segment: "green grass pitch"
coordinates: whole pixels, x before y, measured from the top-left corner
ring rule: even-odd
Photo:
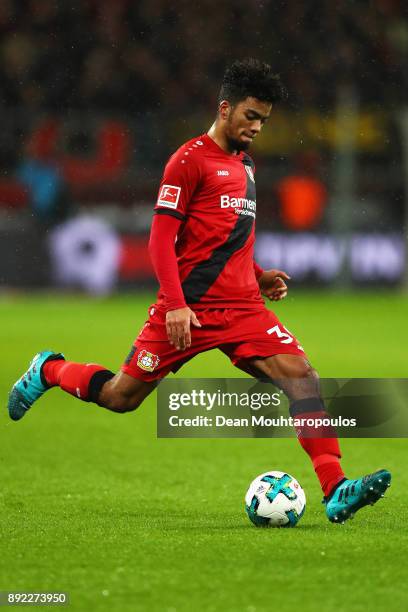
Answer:
[[[3,297],[0,302],[1,340],[1,472],[0,505],[1,510],[0,591],[67,591],[71,597],[70,611],[242,611],[293,610],[295,605],[306,611],[404,610],[407,602],[407,522],[408,493],[406,471],[408,452],[406,440],[345,440],[342,444],[345,470],[352,478],[385,466],[393,472],[393,485],[376,507],[364,509],[343,526],[329,524],[325,517],[318,484],[308,458],[295,440],[186,440],[156,439],[155,396],[151,396],[137,412],[118,416],[93,405],[82,403],[56,389],[49,392],[20,423],[9,422],[5,409],[8,390],[36,351],[49,347],[65,353],[71,360],[99,362],[114,370],[120,366],[145,318],[151,296],[127,296],[95,301],[78,297]],[[303,294],[296,291],[275,309],[284,324],[296,334],[322,376],[407,377],[408,298],[391,293],[338,295],[327,293]],[[307,494],[307,509],[298,527],[292,530],[255,529],[244,514],[243,496],[251,479],[268,468],[289,471],[300,481]],[[198,356],[178,373],[184,377],[224,377],[241,376],[220,352]]]

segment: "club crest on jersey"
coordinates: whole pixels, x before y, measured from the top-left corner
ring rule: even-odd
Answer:
[[[141,369],[151,372],[158,366],[160,362],[160,358],[156,355],[146,350],[141,350],[138,355],[137,364]]]
[[[247,165],[245,165],[245,169],[251,181],[255,183],[255,180],[253,170],[251,166]]]
[[[178,204],[179,199],[181,190],[181,187],[177,186],[170,185],[164,184],[161,189],[158,199],[157,205],[169,208],[176,209]]]

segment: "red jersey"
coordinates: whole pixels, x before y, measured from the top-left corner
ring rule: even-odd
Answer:
[[[170,158],[165,168],[155,209],[155,214],[174,216],[182,221],[175,246],[180,280],[186,303],[195,310],[201,308],[242,308],[259,309],[264,307],[254,269],[254,256],[256,197],[253,160],[243,152],[236,155],[226,153],[206,134],[183,144]],[[158,305],[164,304],[165,297],[160,289],[158,297]]]

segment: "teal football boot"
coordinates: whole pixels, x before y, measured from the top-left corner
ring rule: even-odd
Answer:
[[[391,483],[391,473],[384,469],[355,480],[346,479],[339,483],[332,494],[327,498],[323,499],[323,502],[326,506],[326,515],[331,522],[342,523],[353,517],[356,512],[367,505],[372,505],[384,496],[385,492]]]
[[[14,385],[9,395],[8,406],[9,415],[12,420],[17,421],[23,417],[35,401],[39,399],[43,394],[49,388],[42,373],[42,367],[47,361],[56,360],[64,360],[64,355],[47,350],[40,352],[34,356],[27,371],[23,375]]]

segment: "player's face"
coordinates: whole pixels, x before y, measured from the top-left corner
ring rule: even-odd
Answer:
[[[272,107],[271,103],[262,102],[253,97],[249,97],[233,106],[229,106],[225,124],[225,135],[232,148],[239,151],[248,149],[254,139],[259,133],[270,115]]]

